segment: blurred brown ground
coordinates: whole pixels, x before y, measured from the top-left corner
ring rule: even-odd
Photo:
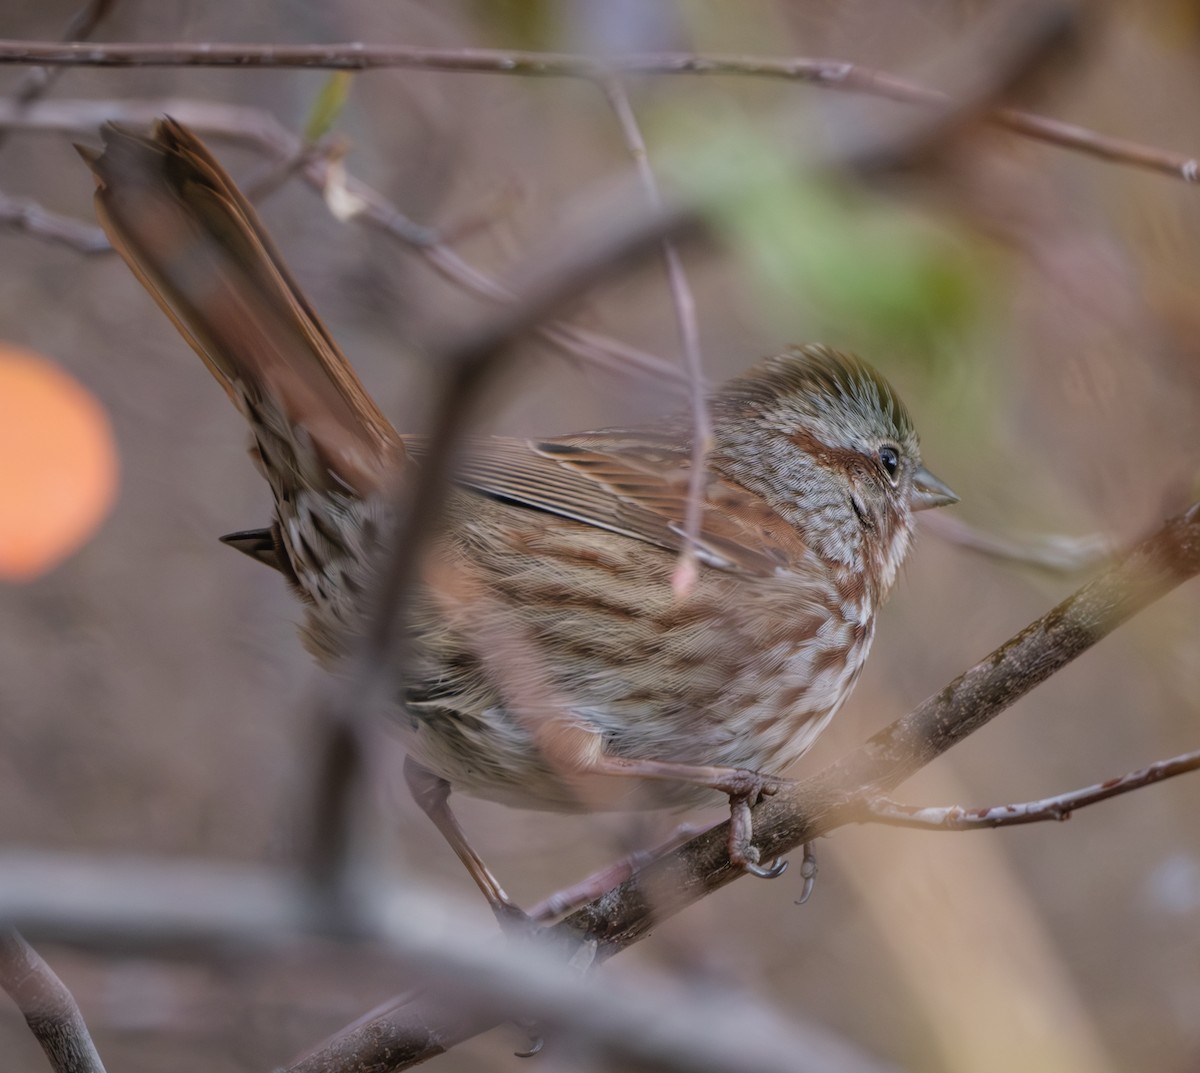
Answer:
[[[0,837],[10,846],[283,862],[294,850],[312,761],[314,670],[292,631],[296,611],[279,578],[215,543],[217,534],[267,521],[268,495],[246,459],[241,421],[122,264],[0,234],[0,337],[53,355],[104,400],[121,446],[121,501],[95,540],[60,569],[28,586],[0,588]],[[812,903],[797,909],[798,878],[740,882],[675,920],[606,970],[619,977],[646,961],[684,966],[754,988],[785,1014],[813,1020],[910,1069],[1093,1068],[1182,1071],[1200,1068],[1200,778],[1183,778],[1079,813],[1069,824],[955,835],[846,828],[820,846],[822,872]],[[983,308],[933,359],[875,342],[867,356],[893,378],[916,417],[928,463],[962,495],[961,516],[1005,532],[1104,532],[1129,541],[1195,495],[1200,420],[1200,193],[1180,182],[992,134],[964,146],[946,180],[912,195],[957,235],[986,281]],[[499,273],[560,220],[570,193],[627,164],[611,115],[588,85],[507,77],[390,72],[359,77],[338,128],[352,146],[347,165],[421,223],[449,224],[514,191],[511,207],[461,250]],[[1196,582],[1155,606],[902,790],[904,801],[985,804],[1039,798],[1200,745],[1200,617]],[[44,949],[78,996],[110,1070],[248,1071],[269,1069],[407,985],[383,967],[276,958],[156,962]],[[847,708],[802,767],[812,771],[913,705],[1069,592],[1078,581],[991,562],[926,535],[882,620],[869,669]],[[314,301],[396,424],[413,428],[427,380],[401,346],[475,308],[397,244],[332,219],[312,192],[294,183],[269,199],[262,212]],[[569,44],[527,13],[559,10],[559,25],[579,24],[588,4],[530,5],[518,33],[515,5],[478,3],[127,3],[102,27],[101,40],[369,41],[445,45]],[[1191,5],[1166,2],[1117,8],[1036,107],[1115,135],[1200,154],[1200,24]],[[827,56],[902,70],[954,40],[978,4],[873,1],[647,6],[636,18],[650,46]],[[540,816],[460,801],[462,821],[515,897],[528,903],[612,857],[618,821]],[[862,346],[863,325],[819,326],[797,305],[763,306],[736,260],[692,257],[707,363],[714,381],[794,339]],[[495,428],[551,432],[634,419],[661,407],[645,389],[569,365],[532,345],[529,360],[496,400]],[[61,79],[55,98],[186,97],[261,105],[299,129],[325,76],[321,72],[75,71]],[[64,138],[21,134],[0,150],[0,189],[90,220],[91,179]],[[589,300],[576,319],[669,357],[677,353],[670,299],[655,266]],[[733,81],[662,79],[633,87],[643,114],[674,114],[726,92],[759,115],[780,104],[821,103],[817,88]],[[396,788],[395,866],[468,895],[467,877]],[[18,0],[0,11],[0,36],[50,40],[62,32],[74,3]],[[437,1061],[437,1069],[515,1068],[516,1033],[498,1030]],[[38,1069],[42,1060],[15,1011],[0,1004],[3,1067]],[[261,159],[217,146],[238,177],[260,173]],[[21,73],[2,71],[0,94]]]

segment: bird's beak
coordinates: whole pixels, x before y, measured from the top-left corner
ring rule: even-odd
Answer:
[[[910,498],[910,506],[913,511],[919,511],[949,505],[958,501],[959,497],[943,482],[922,466],[915,472]]]

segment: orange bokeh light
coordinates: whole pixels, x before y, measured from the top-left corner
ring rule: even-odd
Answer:
[[[47,571],[83,544],[107,513],[115,497],[118,473],[117,452],[106,413],[90,392],[48,358],[0,342],[0,578],[26,580]]]

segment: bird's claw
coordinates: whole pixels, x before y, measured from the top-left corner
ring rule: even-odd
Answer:
[[[786,859],[776,858],[765,864],[759,863],[759,850],[752,844],[753,830],[750,807],[763,797],[775,794],[783,787],[780,781],[755,772],[738,770],[748,777],[750,784],[743,788],[743,792],[730,794],[730,807],[731,813],[728,843],[728,851],[731,863],[747,873],[760,878],[771,879],[779,876],[788,868]]]
[[[803,847],[803,856],[800,873],[803,881],[803,885],[800,897],[795,904],[802,905],[808,901],[814,889],[818,870],[814,844],[810,842],[806,842]]]
[[[785,872],[788,866],[787,858],[775,858],[767,864],[763,865],[751,860],[744,861],[741,865],[743,871],[758,878],[771,879],[777,878]]]
[[[537,1029],[537,1022],[533,1020],[519,1020],[513,1022],[518,1029],[527,1034],[529,1041],[528,1047],[514,1052],[514,1056],[521,1058],[532,1058],[541,1052],[545,1044],[545,1039]]]

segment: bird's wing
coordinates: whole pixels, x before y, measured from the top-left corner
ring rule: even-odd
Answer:
[[[499,500],[565,517],[673,551],[682,549],[688,500],[689,452],[677,442],[641,433],[599,432],[538,441],[495,437],[472,441],[456,477],[460,484]],[[711,474],[707,480],[697,551],[703,563],[733,572],[765,576],[790,567],[809,554],[799,534],[760,497],[733,483]],[[420,439],[405,437],[405,446],[418,460],[427,447]]]

